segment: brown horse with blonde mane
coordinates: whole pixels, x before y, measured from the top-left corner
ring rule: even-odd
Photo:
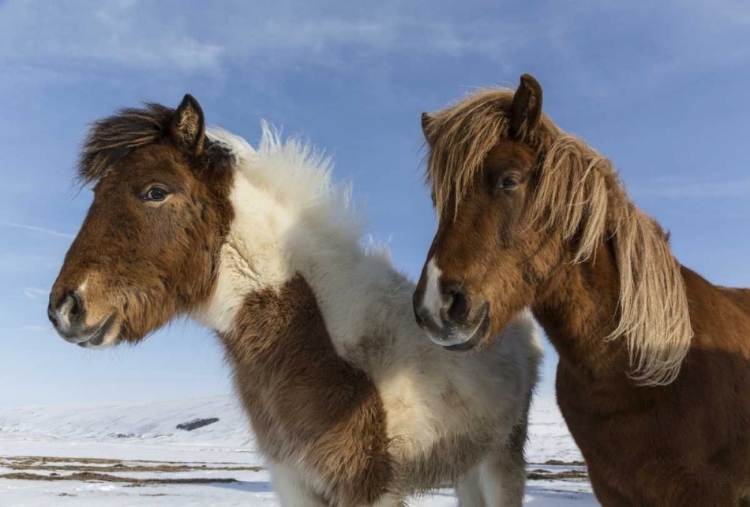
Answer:
[[[560,355],[556,381],[558,405],[585,458],[596,497],[606,506],[737,506],[747,493],[750,473],[750,290],[718,287],[676,262],[662,227],[632,203],[610,161],[578,138],[563,131],[542,112],[542,88],[532,76],[523,75],[518,90],[490,89],[476,93],[436,114],[423,114],[422,125],[429,148],[427,173],[440,223],[414,296],[415,317],[433,341],[452,350],[487,347],[516,311],[529,306]]]

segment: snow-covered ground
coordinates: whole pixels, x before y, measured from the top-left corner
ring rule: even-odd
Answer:
[[[244,416],[231,397],[212,397],[191,400],[136,404],[108,404],[65,406],[0,407],[0,507],[49,506],[219,506],[277,506],[261,456],[255,452],[254,440]],[[528,483],[526,505],[538,507],[597,506],[580,462],[582,458],[565,427],[553,399],[538,397],[533,406],[528,451],[530,479]],[[451,490],[441,490],[410,503],[415,506],[456,506],[456,500]],[[219,422],[191,431],[177,430],[176,425],[200,418],[218,418]]]

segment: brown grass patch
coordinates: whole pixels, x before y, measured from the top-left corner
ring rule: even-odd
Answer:
[[[537,469],[527,473],[527,480],[534,480],[588,480],[588,476],[585,471],[575,470],[568,470],[557,472],[551,472],[547,470]]]
[[[15,473],[0,474],[0,479],[39,481],[66,481],[122,483],[155,485],[174,484],[199,484],[222,483],[235,483],[240,481],[233,478],[137,478],[115,476],[103,473],[81,472],[65,475],[46,475],[23,472],[13,472]]]

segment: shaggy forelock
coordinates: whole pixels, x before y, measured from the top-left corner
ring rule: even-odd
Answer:
[[[293,137],[282,139],[280,132],[271,125],[261,121],[262,136],[257,150],[253,149],[245,140],[220,128],[212,127],[207,130],[207,137],[214,146],[225,149],[232,157],[239,174],[250,175],[255,184],[261,184],[267,189],[290,211],[297,213],[332,238],[338,238],[337,247],[342,248],[357,242],[362,232],[362,222],[351,198],[351,185],[345,183],[334,183],[332,176],[333,164],[331,159],[303,140]]]
[[[470,95],[463,100],[435,114],[427,126],[425,134],[430,148],[427,160],[426,178],[433,186],[435,205],[440,216],[446,213],[448,204],[452,200],[454,205],[453,214],[457,211],[458,205],[472,184],[475,175],[481,168],[489,151],[502,139],[509,137],[510,119],[508,114],[512,105],[514,91],[501,88],[481,90]],[[526,141],[535,146],[539,146],[544,140],[557,133],[557,127],[544,115],[539,129],[528,135]]]
[[[169,134],[170,125],[176,110],[154,103],[146,103],[143,108],[128,108],[120,110],[117,114],[97,121],[92,125],[84,142],[80,157],[78,175],[80,180],[86,184],[100,180],[114,164],[131,154],[135,149],[157,142]]]

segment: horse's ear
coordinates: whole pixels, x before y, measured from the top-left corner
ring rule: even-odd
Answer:
[[[423,133],[425,137],[429,143],[430,136],[429,134],[430,130],[430,126],[435,118],[427,112],[423,112],[421,115],[421,126]]]
[[[205,138],[205,123],[202,109],[197,100],[189,94],[186,94],[176,111],[172,125],[172,134],[179,144],[190,153],[196,156],[201,155],[203,149]]]
[[[520,79],[520,84],[514,95],[512,106],[510,128],[512,135],[517,138],[522,138],[534,130],[538,125],[540,121],[542,112],[542,88],[536,79],[532,76],[528,74],[523,74]]]

